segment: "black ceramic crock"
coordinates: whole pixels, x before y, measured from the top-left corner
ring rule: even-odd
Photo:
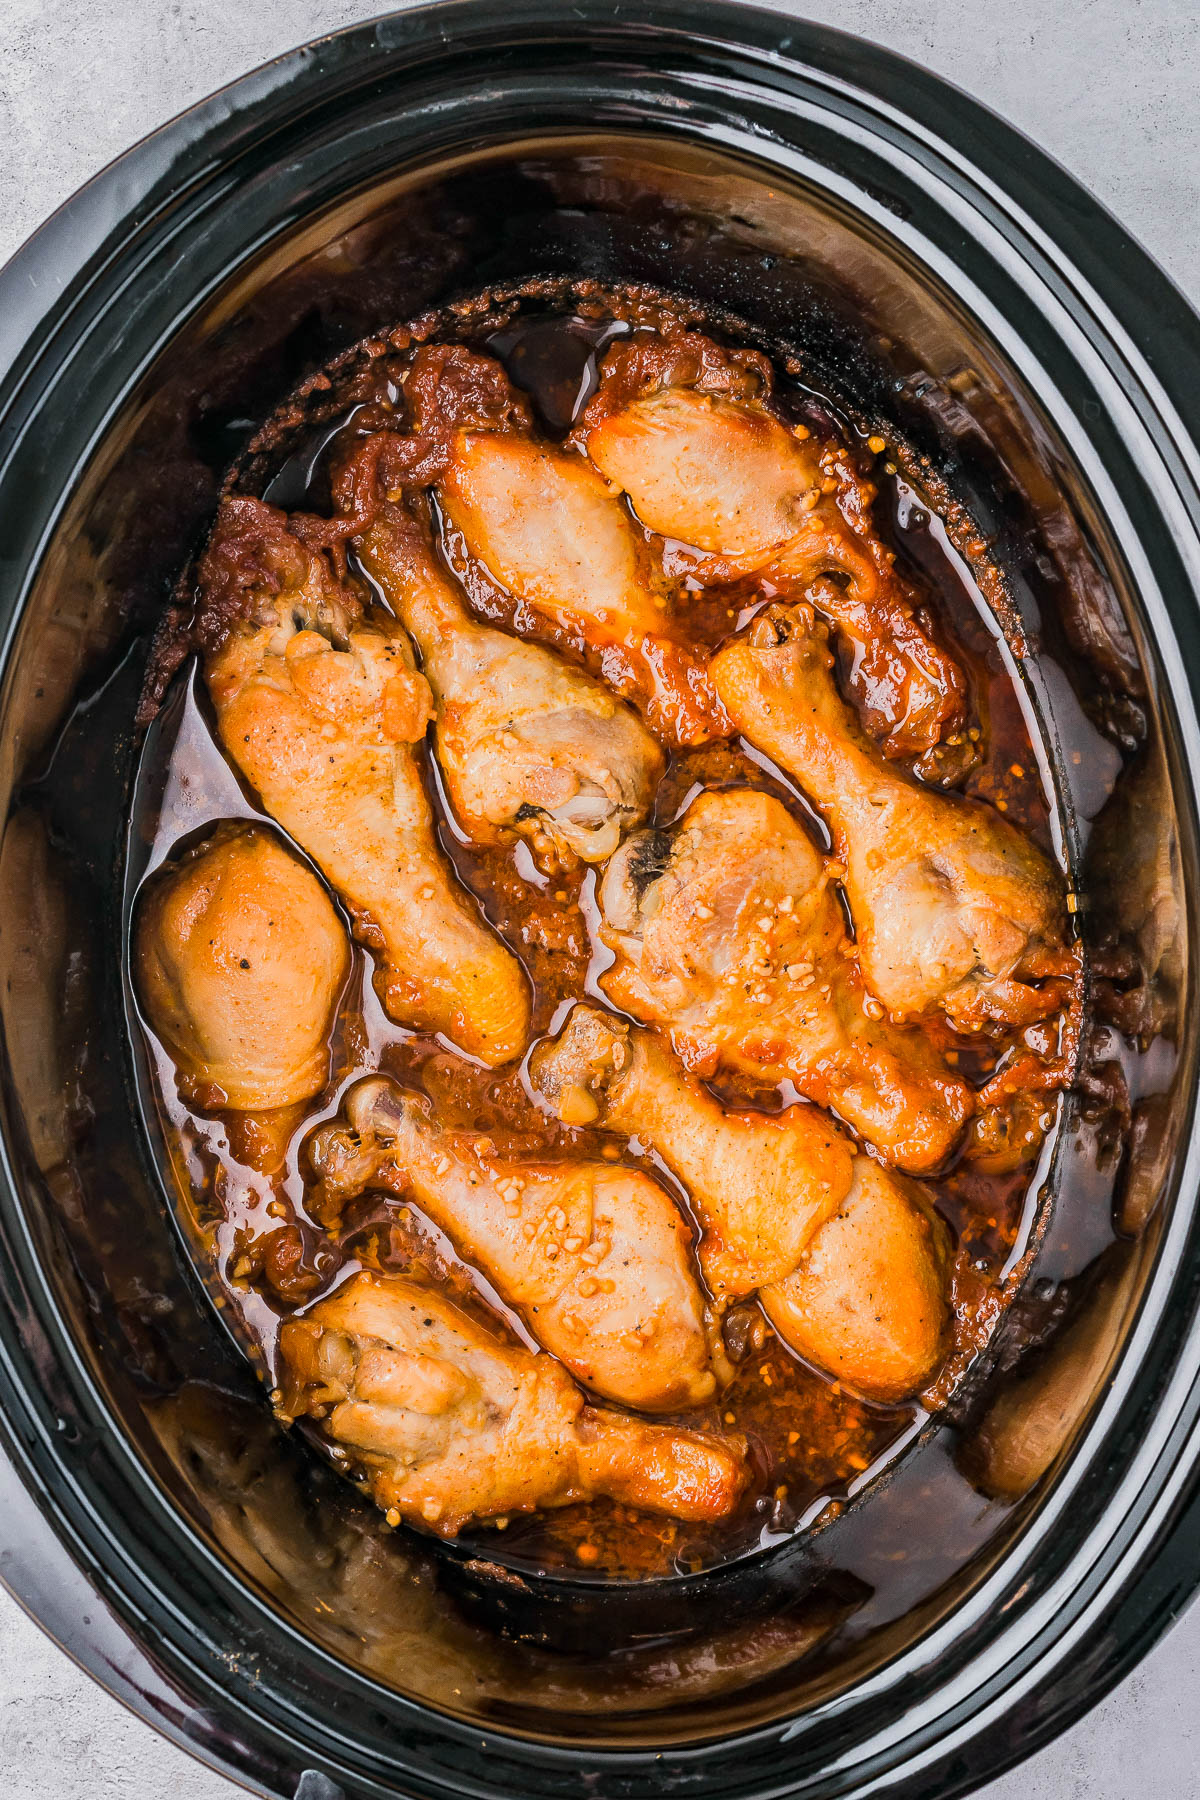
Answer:
[[[648,19],[611,0],[454,0],[338,33],[258,70],[155,134],[83,189],[0,275],[1,997],[4,1049],[0,1184],[0,1571],[31,1612],[100,1682],[211,1765],[270,1795],[595,1797],[953,1795],[968,1791],[1065,1727],[1131,1666],[1186,1602],[1200,1573],[1194,959],[1200,502],[1200,326],[1160,272],[1069,177],[987,111],[908,63],[845,36],[737,5],[656,6]],[[556,1595],[583,1623],[568,1654],[525,1641],[517,1588],[394,1532],[275,1424],[181,1251],[140,1123],[122,1005],[121,910],[137,700],[150,632],[251,427],[310,369],[366,333],[470,287],[533,275],[658,282],[739,314],[798,345],[814,383],[910,446],[913,471],[960,516],[957,549],[998,570],[990,590],[1044,755],[1094,971],[1080,1065],[1035,1223],[1040,1255],[996,1346],[952,1410],[777,1573],[768,1604],[737,1579],[648,1595],[635,1625],[587,1643],[594,1592]]]

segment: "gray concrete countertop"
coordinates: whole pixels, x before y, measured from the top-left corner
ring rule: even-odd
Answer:
[[[782,10],[874,37],[968,89],[1051,151],[1129,226],[1193,299],[1200,300],[1200,15],[1198,0],[1013,0],[844,0],[838,5],[775,0]],[[286,6],[244,4],[242,0],[3,0],[0,39],[0,261],[89,175],[143,134],[251,67],[312,36],[372,17],[388,0],[293,0]],[[95,1686],[0,1591],[0,1795],[17,1800],[228,1800],[241,1791],[185,1756]],[[982,1800],[1146,1800],[1167,1792],[1176,1800],[1200,1800],[1200,1607],[1194,1608],[1127,1681],[1061,1740],[983,1792]]]

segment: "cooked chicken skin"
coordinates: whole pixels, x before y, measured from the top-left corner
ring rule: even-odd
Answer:
[[[679,743],[697,742],[729,731],[702,665],[672,642],[666,629],[667,603],[648,568],[646,552],[623,505],[583,456],[523,435],[463,431],[455,437],[449,464],[438,486],[439,500],[471,553],[502,588],[560,627],[579,633],[593,648],[620,653],[616,662],[607,657],[605,673],[622,691],[645,690],[650,721]]]
[[[318,1132],[310,1158],[330,1197],[354,1194],[373,1184],[409,1195],[520,1313],[534,1337],[593,1391],[645,1411],[676,1409],[712,1398],[717,1383],[710,1369],[701,1291],[689,1264],[689,1232],[668,1194],[646,1174],[600,1162],[560,1163],[499,1159],[486,1136],[437,1129],[426,1102],[383,1077],[358,1083],[345,1100],[348,1126],[331,1125]]]
[[[345,928],[320,881],[268,828],[227,824],[150,884],[138,908],[134,960],[136,985],[151,1025],[173,1057],[184,1096],[203,1107],[258,1112],[290,1108],[318,1094],[330,1076],[330,1024],[350,966]]]
[[[206,671],[222,744],[271,813],[314,859],[351,910],[358,933],[379,958],[376,985],[389,1016],[401,1023],[447,1035],[461,1048],[494,1066],[519,1054],[527,1041],[530,1015],[529,987],[519,962],[486,924],[471,898],[458,886],[435,841],[432,815],[414,749],[432,712],[428,686],[414,668],[405,634],[362,619],[353,596],[333,583],[322,553],[308,551],[293,537],[288,564],[251,595],[223,641],[207,658]],[[220,521],[213,542],[220,549]]]
[[[495,841],[519,832],[562,861],[604,862],[615,850],[625,832],[644,819],[663,769],[663,753],[631,708],[616,699],[608,689],[550,649],[480,623],[470,613],[409,516],[385,502],[357,545],[364,565],[416,641],[436,703],[436,750],[459,821],[477,841]]]
[[[698,1254],[712,1292],[733,1298],[760,1289],[763,1305],[785,1341],[810,1361],[872,1399],[892,1402],[925,1384],[943,1356],[950,1317],[946,1296],[946,1231],[918,1189],[860,1154],[830,1119],[809,1105],[793,1105],[777,1115],[726,1112],[696,1078],[683,1070],[656,1035],[585,1005],[576,1005],[559,1039],[536,1046],[530,1061],[531,1081],[566,1122],[599,1124],[652,1146],[684,1184],[705,1228]]]
[[[795,1275],[762,1291],[761,1302],[781,1337],[812,1363],[871,1400],[893,1403],[919,1390],[931,1380],[947,1351],[950,1321],[948,1298],[949,1247],[946,1229],[919,1187],[861,1154],[855,1159],[853,1186],[838,1212],[815,1234]]]
[[[634,643],[662,628],[662,605],[639,561],[637,538],[619,501],[584,458],[527,436],[463,432],[456,441],[452,463],[439,486],[439,497],[469,546],[499,584],[560,624],[583,623],[596,642]]]
[[[669,1028],[676,1049],[690,1068],[709,1073],[720,1064],[773,1082],[790,1078],[808,1099],[837,1111],[891,1163],[914,1172],[933,1170],[949,1156],[972,1109],[971,1089],[942,1063],[923,1035],[892,1026],[864,989],[835,890],[819,854],[782,802],[765,793],[744,789],[700,794],[672,831],[635,834],[609,864],[600,890],[604,940],[617,956],[600,984],[616,1004],[639,1019]]]
[[[989,806],[926,787],[886,763],[837,692],[826,634],[808,607],[772,607],[715,657],[711,672],[728,709],[747,736],[793,775],[826,817],[846,871],[845,887],[855,924],[860,962],[868,988],[896,1017],[915,1016],[940,1006],[958,1029],[972,1029],[989,1018],[1024,1026],[1060,1010],[1074,962],[1063,941],[1064,898],[1061,879],[1031,842]]]
[[[585,1404],[583,1395],[555,1360],[503,1341],[431,1285],[413,1278],[361,1273],[281,1329],[282,1415],[291,1419],[315,1412],[334,1441],[364,1455],[372,1494],[379,1505],[450,1538],[470,1523],[607,1496],[631,1505],[694,1521],[723,1519],[736,1507],[746,1482],[744,1463],[732,1447],[711,1436],[646,1423]]]
[[[670,345],[618,344],[606,358],[605,382],[585,412],[577,435],[601,474],[627,494],[639,519],[650,529],[707,554],[701,572],[718,581],[758,575],[773,587],[806,595],[832,620],[852,650],[854,697],[893,755],[926,752],[963,713],[964,681],[956,663],[929,637],[864,518],[854,518],[874,494],[838,463],[838,453],[823,452],[805,427],[791,428],[765,406],[767,373],[724,362],[713,343],[688,333]]]

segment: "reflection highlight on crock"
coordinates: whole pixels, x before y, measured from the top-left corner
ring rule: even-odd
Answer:
[[[46,750],[3,842],[5,1015],[22,1109],[84,1284],[111,1293],[156,1438],[227,1554],[340,1655],[454,1710],[646,1711],[739,1690],[807,1658],[815,1685],[870,1634],[896,1632],[1002,1530],[1063,1452],[1103,1381],[1139,1287],[1178,1113],[1169,1104],[1184,956],[1172,806],[1119,614],[988,369],[878,342],[904,392],[981,461],[1036,550],[1001,574],[986,536],[908,431],[872,412],[782,339],[648,288],[509,283],[347,354],[277,413],[271,405],[303,369],[314,310],[325,356],[467,272],[469,233],[446,240],[438,194],[410,196],[289,272],[177,354],[106,482],[107,538],[81,534],[59,578],[46,675],[29,723]],[[95,1037],[96,985],[77,868],[97,879],[110,820],[91,813],[87,741],[137,718],[144,729],[123,880],[141,1113],[188,1256],[275,1408],[205,1383],[200,1323],[174,1342],[168,1248],[131,1244],[119,1189],[161,1207],[103,1117],[116,1059]],[[670,1647],[636,1648],[638,1590],[747,1565],[765,1547],[749,1618],[705,1636],[661,1600]],[[211,537],[164,623],[54,730],[77,670],[120,638],[97,593],[152,617],[235,452]],[[613,231],[623,183],[653,181],[617,154],[532,159],[522,174],[568,215],[586,198]],[[573,1597],[603,1589],[634,1595],[607,1641]],[[582,1671],[549,1653],[586,1644],[623,1653]],[[1057,605],[1034,600],[1051,567]]]

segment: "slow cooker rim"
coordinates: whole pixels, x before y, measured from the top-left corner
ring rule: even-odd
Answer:
[[[758,32],[777,35],[784,24],[791,22],[779,20],[769,13],[752,12],[748,9],[708,5],[690,10],[686,16],[689,23],[694,23],[698,16],[714,22],[724,20],[732,27],[749,19],[755,20]],[[204,127],[203,114],[215,104],[211,101],[202,103],[181,119],[163,128],[126,156],[131,159],[160,141],[164,133],[168,134],[182,129],[184,137],[189,136],[185,128],[190,121],[203,127],[198,135],[202,136]],[[584,7],[571,9],[577,19],[581,13],[587,15],[583,22],[585,26],[589,19],[599,18],[606,21],[615,18],[620,8],[606,4],[598,4],[594,0]],[[823,33],[812,27],[803,28],[797,27],[789,33],[789,42],[799,37],[811,36],[819,38],[824,42],[836,37],[843,44],[853,45],[858,52],[864,48],[857,40],[844,38],[842,34]],[[473,16],[480,19],[484,16],[485,9],[474,4],[472,0],[453,0],[450,11],[460,17]],[[235,90],[240,90],[244,84],[253,85],[263,72],[259,71],[256,75],[244,77],[241,82],[232,84],[230,89],[222,90],[222,95],[217,97],[226,103],[216,111],[223,117],[227,109],[232,112],[237,109],[228,106],[228,96]],[[351,27],[347,32],[337,35],[342,40],[359,39],[366,46],[367,36],[375,30],[375,25]],[[304,49],[279,59],[267,67],[279,71],[293,65],[306,54]],[[419,16],[428,17],[434,14],[446,12],[444,8],[421,9],[421,15],[409,14],[398,15],[398,22],[401,28]],[[104,174],[89,186],[93,189],[125,167],[126,157]],[[23,251],[9,268],[2,279],[5,284],[9,282],[22,256],[26,255]],[[549,15],[544,7],[529,9],[536,15],[539,22],[545,21]],[[934,91],[940,91],[941,84],[920,72],[926,84],[930,85]],[[682,12],[674,11],[669,15],[660,14],[659,19],[667,15],[675,22],[682,22],[685,16]],[[877,59],[887,54],[871,50],[870,56]],[[1124,239],[1123,234],[1113,221],[1108,222]],[[268,91],[273,93],[279,83],[271,83]],[[1088,205],[1098,212],[1095,203],[1089,201]],[[769,1731],[778,1729],[777,1727],[767,1727],[763,1729]],[[213,122],[219,125],[221,117],[216,117]],[[1161,282],[1165,279],[1156,275],[1156,279]],[[900,59],[887,58],[893,63]],[[94,197],[99,200],[101,196],[97,193]],[[739,47],[735,41],[733,48]]]

